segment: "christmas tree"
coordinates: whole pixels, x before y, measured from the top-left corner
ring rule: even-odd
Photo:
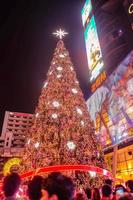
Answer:
[[[24,171],[27,171],[40,168],[41,167],[59,165],[73,165],[77,164],[92,165],[101,167],[105,167],[103,156],[100,149],[100,145],[96,138],[94,128],[89,116],[87,109],[86,103],[79,85],[73,65],[70,58],[69,53],[65,47],[63,41],[59,40],[52,59],[49,71],[48,72],[46,81],[44,83],[36,110],[35,115],[35,119],[32,127],[31,127],[24,154],[23,159],[22,165]],[[88,173],[79,172],[73,173],[72,171],[75,180],[78,179],[78,184],[88,184],[85,179],[89,177]]]

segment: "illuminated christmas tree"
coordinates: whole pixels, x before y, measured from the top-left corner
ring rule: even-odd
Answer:
[[[73,65],[70,58],[69,53],[65,47],[63,41],[60,39],[55,50],[52,61],[51,60],[50,68],[48,72],[46,81],[44,83],[36,110],[35,115],[35,119],[32,127],[31,127],[24,154],[22,166],[24,171],[27,171],[47,166],[62,165],[73,165],[80,164],[98,166],[103,168],[105,165],[102,153],[101,154],[99,142],[96,139],[94,132],[94,128],[89,116],[87,109],[86,103],[79,85]],[[78,184],[88,184],[87,181],[89,176],[88,173],[80,172],[73,173],[75,180],[78,179]],[[84,178],[87,177],[87,180]]]

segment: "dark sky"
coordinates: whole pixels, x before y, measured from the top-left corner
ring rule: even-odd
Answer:
[[[59,27],[63,27],[69,34],[65,40],[65,44],[70,53],[81,87],[86,99],[89,95],[88,76],[88,71],[83,31],[80,12],[84,4],[85,0],[39,0],[4,0],[2,5],[0,7],[0,128],[3,122],[4,112],[7,110],[12,111],[33,113],[44,81],[52,58],[54,49],[56,46],[57,40],[51,33]]]

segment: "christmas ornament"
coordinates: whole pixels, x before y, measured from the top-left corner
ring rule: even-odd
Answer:
[[[76,147],[76,146],[73,141],[69,141],[67,142],[67,146],[70,150],[74,150]]]
[[[60,105],[58,101],[55,101],[52,103],[54,107],[58,108]]]

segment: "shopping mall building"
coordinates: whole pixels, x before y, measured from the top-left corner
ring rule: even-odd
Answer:
[[[81,12],[86,49],[89,69],[88,82],[91,86],[91,94],[87,102],[88,109],[96,129],[95,133],[100,140],[101,140],[105,155],[107,161],[114,174],[118,178],[128,179],[133,177],[133,50],[133,0],[114,0],[116,1],[108,0],[87,0]]]

